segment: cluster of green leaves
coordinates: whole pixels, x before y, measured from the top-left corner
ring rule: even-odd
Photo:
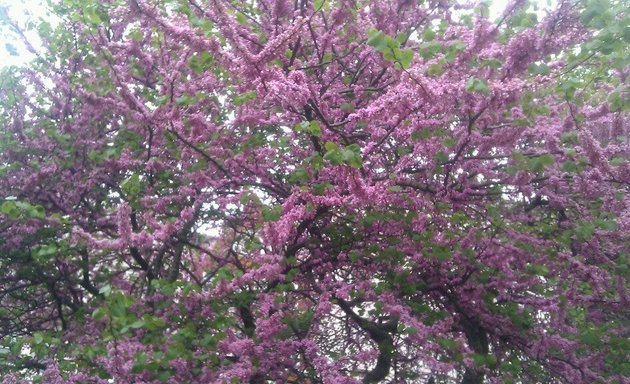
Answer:
[[[600,322],[589,321],[587,316],[590,311],[599,312],[603,308],[599,308],[595,305],[591,310],[583,307],[577,307],[568,309],[568,315],[580,332],[572,337],[581,343],[579,354],[587,354],[593,350],[597,351],[605,356],[604,361],[608,370],[612,373],[624,377],[630,376],[630,341],[626,334],[621,334],[616,331],[621,324],[629,322],[620,314],[616,316],[604,315],[609,318]]]
[[[422,59],[436,61],[428,66],[426,73],[430,76],[438,76],[444,73],[446,66],[451,63],[466,49],[466,45],[463,41],[458,39],[447,41],[438,40],[437,37],[442,34],[447,25],[446,23],[441,23],[438,30],[430,29],[425,30],[422,36],[422,42],[419,46],[419,53]]]
[[[512,161],[506,170],[509,174],[513,175],[520,171],[531,173],[535,175],[543,173],[548,168],[552,166],[555,162],[554,156],[550,154],[544,154],[536,155],[524,154],[518,151],[514,151],[512,154]]]
[[[367,44],[371,46],[376,50],[382,54],[384,59],[398,64],[403,69],[408,69],[410,66],[413,59],[414,53],[412,49],[401,49],[402,45],[407,41],[408,35],[404,33],[399,34],[394,38],[382,32],[375,29],[370,29],[368,32],[368,37]]]
[[[314,120],[310,121],[305,121],[299,124],[298,124],[294,127],[294,131],[300,133],[306,133],[312,135],[316,137],[320,137],[322,133],[321,127],[318,121]]]
[[[14,198],[5,198],[3,203],[0,206],[0,213],[1,213],[12,219],[42,219],[46,217],[46,213],[44,207],[40,205],[34,205],[28,202],[18,200]]]
[[[332,142],[328,142],[324,145],[327,153],[322,158],[334,165],[346,164],[354,168],[361,168],[363,164],[361,154],[361,147],[357,144],[351,144],[342,148],[337,144]]]
[[[579,105],[592,98],[597,103],[607,102],[613,111],[630,111],[630,85],[615,75],[614,70],[623,71],[630,63],[630,11],[626,0],[583,0],[579,3],[583,8],[580,19],[584,26],[594,32],[593,38],[581,44],[579,48],[567,55],[567,69],[563,74],[562,80],[558,84],[558,90],[569,100]],[[612,92],[593,92],[596,86],[605,83],[613,87]]]
[[[489,91],[488,84],[486,80],[473,77],[470,77],[466,83],[466,88],[465,88],[467,92],[475,93],[479,93],[484,95],[488,95]]]
[[[106,345],[113,340],[124,340],[142,335],[141,340],[146,347],[143,351],[137,352],[133,357],[132,373],[149,373],[152,379],[165,383],[176,374],[170,363],[173,359],[182,358],[193,363],[192,376],[199,374],[204,366],[218,366],[223,363],[214,349],[225,336],[224,330],[234,325],[234,320],[226,310],[228,302],[214,301],[206,303],[215,310],[216,316],[202,319],[187,310],[180,298],[192,296],[199,288],[191,282],[181,281],[170,281],[157,279],[151,281],[150,287],[151,291],[162,296],[162,300],[145,303],[141,306],[137,304],[136,298],[125,294],[107,285],[100,289],[100,302],[90,317],[101,325],[101,335],[95,345],[85,346],[81,349],[78,361],[103,378],[107,378],[106,372],[92,362],[95,357],[106,353]],[[229,280],[234,279],[234,273],[228,268],[221,268],[216,275],[214,281]],[[168,319],[160,318],[154,314],[165,311],[169,313]],[[252,300],[236,297],[239,293],[235,293],[235,300]],[[171,310],[179,306],[179,310]]]

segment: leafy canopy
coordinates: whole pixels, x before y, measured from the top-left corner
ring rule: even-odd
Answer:
[[[21,24],[5,19],[4,28],[23,38],[36,31],[44,42],[28,68],[4,68],[0,76],[0,369],[3,383],[462,383],[626,383],[630,373],[629,275],[630,223],[630,154],[629,135],[630,14],[625,0],[561,0],[542,11],[526,0],[511,1],[497,20],[489,18],[487,4],[458,1],[278,0],[59,0],[49,5],[60,23]]]

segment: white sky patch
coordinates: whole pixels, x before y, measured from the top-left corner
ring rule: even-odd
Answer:
[[[37,32],[36,27],[41,21],[47,21],[53,25],[55,19],[47,8],[45,0],[0,0],[0,67],[4,67],[14,65],[18,66],[25,65],[36,56],[29,51],[23,39],[27,39],[34,49],[41,49],[41,41]],[[10,23],[15,23],[23,32],[23,36],[16,32]]]

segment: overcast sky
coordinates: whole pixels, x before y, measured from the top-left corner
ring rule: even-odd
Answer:
[[[16,21],[20,26],[25,27],[29,21],[37,22],[41,19],[49,20],[50,16],[45,7],[45,0],[0,0],[0,66],[20,65],[25,63],[32,59],[32,55],[26,50],[15,34],[10,32],[6,24],[8,15],[11,19]],[[25,34],[33,44],[37,44],[38,38],[36,32],[32,31]]]

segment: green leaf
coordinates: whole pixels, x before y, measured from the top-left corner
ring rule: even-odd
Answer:
[[[266,206],[262,208],[262,216],[264,221],[269,222],[274,222],[279,220],[281,216],[282,212],[282,206],[280,205],[276,205],[271,207]]]
[[[310,179],[309,175],[305,169],[301,167],[297,168],[294,172],[293,171],[289,177],[289,182],[292,184],[302,184],[307,183]]]
[[[378,51],[383,51],[387,46],[385,39],[385,34],[381,31],[374,29],[369,29],[368,32],[368,37],[367,44],[373,47]]]
[[[408,69],[410,66],[413,59],[413,51],[410,49],[407,49],[400,51],[399,60],[400,64],[403,69]]]
[[[429,28],[425,30],[423,34],[423,40],[429,42],[427,41],[432,41],[435,37],[437,33],[431,28]]]
[[[555,159],[552,155],[548,154],[533,157],[528,160],[528,167],[530,171],[535,172],[539,172],[543,171],[547,167],[553,165]]]
[[[140,176],[137,174],[133,174],[124,180],[121,184],[121,188],[127,195],[131,196],[135,196],[139,194],[142,190],[142,186],[140,180]]]
[[[312,185],[312,190],[315,195],[320,195],[320,196],[325,194],[327,190],[332,189],[334,188],[332,184],[328,183],[316,183]]]
[[[138,329],[144,327],[146,323],[144,322],[146,321],[142,320],[139,319],[128,325],[129,328]]]
[[[545,167],[553,165],[555,160],[552,154],[545,154],[541,156],[540,155],[539,160],[544,167],[545,165]]]
[[[100,25],[102,21],[97,10],[95,5],[91,5],[83,9],[83,13],[85,17],[87,22],[94,25]]]
[[[56,254],[58,249],[56,244],[46,244],[36,249],[33,253],[35,257],[35,258],[39,259],[46,258],[49,256],[55,255]]]
[[[354,168],[361,168],[362,166],[362,160],[361,156],[351,151],[345,150],[343,154],[347,156],[345,162],[349,165]]]
[[[256,99],[257,95],[255,90],[252,90],[238,95],[234,97],[232,101],[234,105],[238,107],[239,106],[243,105]]]
[[[110,296],[112,292],[112,287],[109,285],[105,285],[99,289],[99,293],[102,294],[107,297],[108,296]]]
[[[38,218],[45,218],[46,216],[45,208],[44,207],[40,205],[35,205],[37,206],[31,206],[28,212],[29,213],[31,217]]]
[[[338,149],[338,145],[336,143],[332,142],[326,142],[324,145],[324,147],[327,151],[331,151],[337,149]]]
[[[338,165],[343,163],[344,159],[342,152],[338,149],[334,149],[327,152],[326,152],[323,158],[324,160],[328,161],[334,165]]]
[[[429,66],[427,70],[427,74],[430,76],[438,76],[442,75],[445,71],[444,67],[438,63],[434,63]]]
[[[314,120],[309,123],[308,132],[312,135],[318,137],[320,137],[322,133],[320,125],[317,121]]]
[[[193,172],[207,169],[208,167],[208,163],[205,159],[201,158],[202,159],[199,159],[194,163],[188,167],[189,172]]]
[[[323,168],[324,166],[324,160],[322,156],[318,154],[315,154],[307,159],[306,162],[309,163],[313,170],[317,171]]]
[[[453,62],[459,53],[463,52],[466,48],[466,44],[461,40],[454,40],[446,47],[445,58],[448,62]]]
[[[358,168],[362,167],[362,160],[360,148],[359,144],[352,144],[339,151],[338,151],[340,155],[341,161],[351,166],[351,167]]]
[[[420,56],[425,59],[429,59],[433,58],[436,54],[440,53],[444,47],[440,42],[436,41],[427,41],[429,42],[425,42],[420,45]]]
[[[314,12],[317,12],[323,8],[325,1],[326,0],[314,0],[313,5]]]
[[[33,335],[33,337],[35,344],[41,344],[44,340],[44,339],[43,335],[39,332],[35,332]]]
[[[563,145],[574,145],[578,143],[578,133],[575,131],[570,131],[568,132],[564,132],[560,135],[560,139]]]
[[[528,71],[533,74],[547,75],[550,74],[550,69],[548,65],[544,63],[540,64],[530,64],[528,68]]]
[[[285,281],[290,283],[291,282],[294,280],[295,276],[299,274],[300,271],[299,268],[291,268],[287,273],[285,276]]]
[[[106,314],[104,309],[102,308],[98,308],[93,311],[92,316],[93,319],[98,321],[98,320],[102,319],[105,315]]]
[[[400,49],[397,47],[390,47],[388,46],[383,52],[383,57],[385,60],[394,62],[399,60],[400,53]]]
[[[609,164],[613,166],[620,166],[626,163],[626,161],[624,158],[620,157],[616,157],[611,160],[610,160]]]
[[[441,151],[435,155],[435,159],[438,164],[442,164],[447,162],[449,160],[449,156],[445,153]]]
[[[355,110],[355,105],[351,103],[343,103],[340,105],[340,109],[345,112],[351,112]]]
[[[616,221],[614,220],[609,220],[597,219],[599,220],[595,220],[595,225],[599,228],[605,231],[613,231],[617,229],[618,225]]]
[[[492,354],[476,354],[476,353],[472,355],[473,361],[476,366],[485,366],[492,367],[496,365],[497,363],[496,357]]]
[[[195,96],[189,94],[185,94],[181,96],[176,98],[175,101],[176,105],[181,106],[190,106],[196,104],[198,100]]]
[[[443,348],[447,350],[456,350],[459,344],[456,340],[448,338],[439,337],[437,340],[438,344]]]
[[[622,111],[627,109],[630,105],[630,101],[626,98],[624,98],[621,92],[617,91],[610,93],[607,99],[610,107],[611,111],[616,112]],[[630,26],[628,29],[630,30]]]
[[[580,336],[581,341],[587,345],[592,347],[596,347],[601,346],[601,338],[597,333],[595,330],[589,329],[590,330],[585,330]]]
[[[355,153],[360,155],[361,151],[361,149],[359,145],[355,143],[348,146],[345,148]]]
[[[527,266],[527,272],[534,275],[543,276],[547,275],[549,271],[547,267],[543,265],[535,264],[531,264]]]
[[[169,370],[162,370],[164,371],[160,371],[157,376],[159,381],[163,382],[166,382],[171,378],[172,374]]]
[[[0,207],[0,212],[1,212],[7,216],[12,219],[17,219],[20,215],[20,211],[17,207],[15,201],[4,201]]]
[[[237,22],[242,25],[247,25],[248,21],[246,15],[241,12],[237,12],[236,15]]]
[[[334,143],[329,142],[324,145],[327,151],[323,158],[325,160],[330,162],[334,165],[338,165],[344,163],[356,168],[360,168],[362,165],[362,160],[360,152],[360,148],[357,144],[353,144],[341,149]]]
[[[444,146],[449,147],[450,147],[454,146],[457,142],[454,138],[450,137],[446,137],[448,138],[444,139],[444,143],[443,141]]]
[[[572,161],[567,161],[562,163],[562,170],[566,172],[571,173],[575,172],[578,170],[578,166]]]
[[[589,241],[591,238],[595,230],[595,225],[592,223],[585,222],[575,228],[575,233],[580,240]]]
[[[447,245],[436,244],[432,244],[431,248],[429,253],[431,257],[438,260],[439,261],[444,261],[450,259],[452,255],[452,252],[449,246]]]
[[[489,90],[488,85],[486,80],[472,77],[466,82],[466,91],[472,93],[480,93],[485,95],[489,95]]]
[[[397,148],[396,149],[396,153],[401,156],[403,156],[409,154],[413,152],[413,147],[407,146],[401,146]]]
[[[431,137],[433,132],[429,129],[420,129],[422,130],[414,131],[411,136],[412,140],[417,141],[423,139],[427,139]]]

